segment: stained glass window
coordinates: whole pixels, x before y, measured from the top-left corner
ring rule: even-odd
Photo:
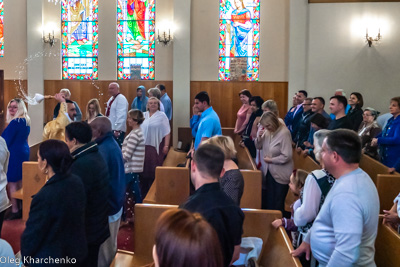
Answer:
[[[117,55],[118,65],[117,69],[118,79],[131,79],[131,73],[138,78],[145,80],[150,80],[155,78],[154,65],[155,67],[155,34],[155,0],[118,0],[117,5]]]
[[[237,80],[258,81],[259,75],[259,31],[260,27],[259,23],[260,15],[260,0],[220,0],[220,8],[219,25],[220,29],[219,48],[219,80]]]
[[[4,5],[3,0],[0,0],[0,57],[3,57],[4,55],[4,34],[3,36],[4,30],[3,20],[4,16]]]
[[[62,70],[63,79],[98,79],[98,0],[62,0],[62,59],[63,63]]]

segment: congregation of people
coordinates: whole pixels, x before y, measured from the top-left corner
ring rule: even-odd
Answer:
[[[338,89],[329,100],[329,114],[325,111],[326,100],[321,96],[309,97],[306,90],[297,91],[292,99],[292,105],[282,120],[280,116],[278,105],[274,100],[252,95],[248,89],[238,92],[241,103],[234,130],[240,142],[222,134],[221,122],[208,93],[203,91],[195,95],[190,122],[193,146],[187,155],[190,161],[190,177],[193,188],[192,194],[178,209],[164,212],[157,222],[155,244],[153,250],[154,266],[231,266],[239,257],[244,218],[240,205],[245,185],[243,177],[238,166],[237,150],[246,148],[262,175],[262,209],[282,211],[283,218],[273,221],[272,226],[276,228],[283,226],[290,234],[294,250],[291,254],[299,258],[304,266],[375,266],[374,255],[379,216],[379,197],[372,179],[358,166],[364,153],[387,166],[389,173],[400,172],[400,97],[393,97],[390,101],[388,120],[379,123],[380,112],[371,107],[364,108],[363,94],[352,92],[347,100],[344,90]],[[25,230],[21,238],[21,253],[27,266],[44,266],[40,259],[51,256],[55,258],[74,257],[76,266],[110,266],[117,252],[117,234],[122,222],[132,223],[132,217],[127,208],[127,194],[132,195],[135,203],[142,203],[154,182],[156,166],[161,166],[171,147],[172,103],[162,83],[148,90],[142,85],[136,89],[136,95],[131,104],[121,92],[118,83],[114,82],[108,86],[109,99],[103,114],[98,99],[90,99],[83,114],[67,88],[51,97],[57,102],[52,121],[48,122],[43,129],[43,139],[37,154],[39,171],[48,177],[46,183],[33,198]],[[0,139],[0,234],[3,220],[21,219],[21,202],[10,196],[22,187],[22,162],[29,160],[29,147],[27,141],[30,131],[30,119],[23,100],[16,98],[8,103],[7,126]],[[293,152],[312,157],[322,168],[309,173],[301,169],[294,169]],[[384,223],[398,229],[400,222],[400,193],[384,215]],[[291,206],[291,214],[285,211],[285,200],[289,189],[297,199]]]

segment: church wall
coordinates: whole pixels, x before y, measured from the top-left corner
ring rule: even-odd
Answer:
[[[290,74],[289,85],[289,99],[296,90],[306,89],[311,96],[322,95],[327,101],[338,87],[347,91],[347,97],[352,92],[360,92],[364,97],[364,107],[373,107],[384,113],[388,112],[389,98],[400,95],[398,87],[400,83],[400,64],[399,66],[400,52],[398,45],[400,38],[400,30],[397,26],[400,22],[398,14],[400,10],[400,3],[349,3],[347,4],[308,4],[308,11],[300,10],[301,14],[295,14],[291,17],[307,17],[305,13],[309,11],[308,20],[304,24],[294,25],[291,29],[291,50],[290,61],[290,69],[295,75]],[[381,27],[383,38],[379,44],[368,47],[365,41],[366,26],[368,22],[367,18],[372,18],[377,21],[381,21],[377,27]],[[308,36],[304,41],[307,45],[305,50],[292,48],[297,46],[296,40],[292,38],[297,30]],[[303,55],[305,59],[302,63],[293,61],[297,58],[301,58]],[[295,83],[304,79],[304,88],[301,87],[302,83]],[[295,71],[303,67],[303,72]]]

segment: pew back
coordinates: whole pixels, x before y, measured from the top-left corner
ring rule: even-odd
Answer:
[[[361,169],[362,169],[370,176],[376,186],[377,180],[378,174],[389,174],[388,169],[388,167],[376,160],[367,155],[363,154],[359,165]]]
[[[264,242],[263,248],[259,262],[264,266],[276,266],[281,267],[301,266],[297,258],[292,257],[290,254],[292,247],[288,236],[282,227],[277,230],[273,228],[271,224],[274,219],[281,218],[281,214],[279,211],[265,210],[244,209],[245,217],[243,228],[243,237],[260,237]],[[152,248],[154,244],[155,232],[155,224],[160,215],[166,210],[178,207],[173,205],[160,205],[138,204],[135,207],[135,230],[134,235],[135,251],[134,255],[129,256],[129,253],[120,253],[119,251],[113,266],[141,266],[139,265],[117,265],[117,261],[132,262],[138,262],[140,257],[140,262],[144,263],[148,263],[152,262]],[[271,253],[277,255],[266,255]],[[134,260],[129,258],[135,258]]]
[[[179,151],[177,151],[172,147],[170,147],[170,148],[165,159],[163,163],[163,166],[173,167],[177,167],[178,164],[185,164],[187,159],[186,158],[187,153]]]
[[[297,152],[295,148],[293,148],[292,155],[294,166],[295,169],[302,169],[308,172],[310,172],[314,170],[321,169],[321,166],[309,156],[305,157],[300,153]]]
[[[393,205],[393,201],[395,197],[399,194],[400,190],[400,175],[377,174],[377,180],[376,185],[379,197],[380,205],[380,213],[383,213],[383,210],[389,210]]]
[[[40,147],[41,142],[35,144],[31,146],[30,147],[30,152],[29,161],[38,161],[37,153],[39,149],[39,145]]]
[[[244,181],[244,189],[240,204],[241,209],[242,208],[261,209],[262,181],[262,176],[260,171],[249,170],[245,170],[241,169],[241,174],[243,175]]]
[[[375,262],[377,266],[400,266],[400,235],[394,230],[390,227],[382,224],[382,218],[381,216],[378,226],[378,232],[375,244]]]
[[[22,219],[25,221],[27,220],[29,215],[30,207],[32,200],[32,196],[36,194],[43,186],[46,182],[46,176],[38,170],[38,162],[32,162],[23,162],[22,170],[23,180],[22,178],[23,196],[23,215]]]

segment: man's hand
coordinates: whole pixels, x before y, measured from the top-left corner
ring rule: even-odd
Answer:
[[[397,212],[395,210],[391,209],[392,210],[383,210],[384,214],[384,224],[387,224],[396,225],[400,223],[400,218],[398,216]]]
[[[120,132],[118,131],[114,131],[114,134],[115,138],[119,138],[120,134]]]
[[[270,163],[272,159],[271,158],[266,156],[265,158],[264,156],[264,160],[266,163]]]
[[[298,257],[304,254],[305,252],[306,256],[306,260],[310,261],[310,255],[311,249],[310,244],[307,243],[303,241],[299,247],[295,250],[291,252],[291,255],[295,257]]]
[[[388,172],[392,174],[396,171],[395,168],[388,168]]]
[[[58,93],[54,95],[54,100],[55,98],[58,102],[62,103],[60,102],[66,102],[64,94],[60,93]]]

